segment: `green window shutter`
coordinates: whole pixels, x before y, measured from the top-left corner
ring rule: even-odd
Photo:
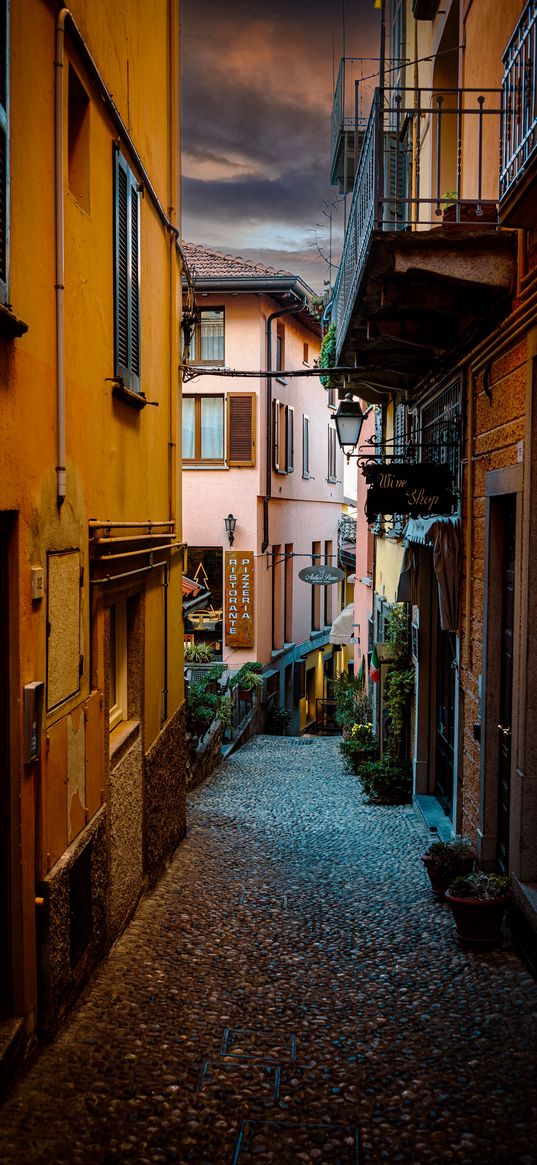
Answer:
[[[140,251],[139,194],[135,177],[117,147],[115,153],[115,268],[114,272],[115,290],[115,375],[121,377],[126,387],[134,391],[140,391]]]
[[[230,466],[247,466],[251,467],[255,465],[255,406],[256,396],[252,393],[229,393],[227,400],[227,461]]]

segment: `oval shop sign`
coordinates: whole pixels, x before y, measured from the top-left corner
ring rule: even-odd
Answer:
[[[329,585],[334,584],[340,581],[344,578],[344,571],[335,566],[325,565],[311,565],[299,571],[299,578],[308,583],[314,585]]]

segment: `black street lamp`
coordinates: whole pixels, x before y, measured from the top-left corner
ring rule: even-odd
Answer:
[[[228,537],[229,545],[232,546],[234,541],[234,534],[237,522],[237,517],[236,519],[231,512],[224,520],[226,531]]]
[[[349,459],[359,440],[364,419],[364,415],[358,402],[354,400],[350,392],[340,403],[334,418],[339,446]]]

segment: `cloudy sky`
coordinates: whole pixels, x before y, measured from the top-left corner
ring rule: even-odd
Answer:
[[[372,0],[275,0],[268,4],[253,0],[182,0],[182,56],[183,238],[300,274],[320,293],[328,276],[328,265],[320,258],[314,238],[328,257],[329,218],[322,211],[337,198],[337,189],[329,185],[330,149],[330,118],[335,78],[343,48],[343,27],[345,31],[345,56],[377,56],[379,14]],[[336,249],[342,208],[333,210],[334,253]]]

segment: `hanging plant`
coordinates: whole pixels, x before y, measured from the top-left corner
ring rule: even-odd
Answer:
[[[324,369],[336,366],[336,324],[331,324],[322,341],[319,357],[319,367]],[[329,375],[320,375],[321,383],[325,389],[338,389],[340,382],[340,377]]]
[[[409,623],[406,605],[397,603],[392,609],[387,618],[387,641],[393,645],[394,658],[386,677],[384,689],[384,701],[389,720],[388,737],[388,749],[394,759],[399,757],[406,724],[408,720],[409,702],[414,690],[415,674],[414,664],[410,661],[409,642]]]

